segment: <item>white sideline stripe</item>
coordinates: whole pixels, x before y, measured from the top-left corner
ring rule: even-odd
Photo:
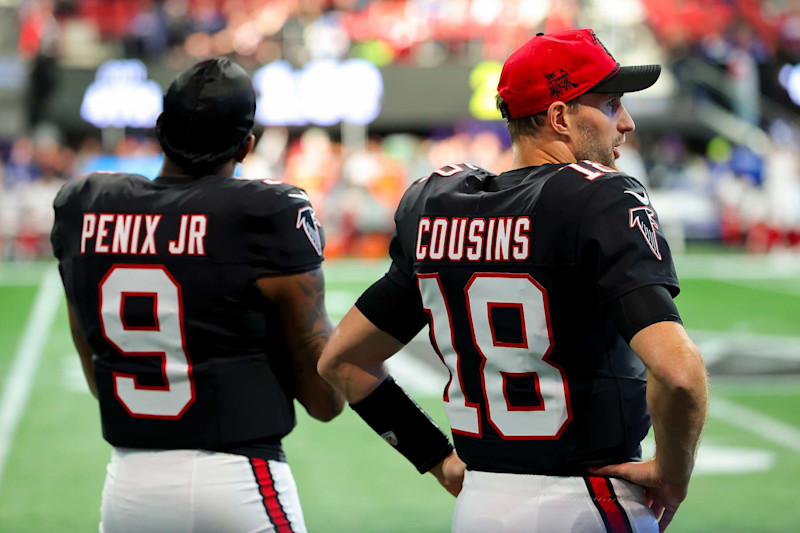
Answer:
[[[44,345],[46,341],[60,303],[61,286],[58,271],[54,268],[49,268],[44,275],[26,326],[5,381],[0,400],[0,486],[2,482],[5,463],[20,419],[24,412]]]
[[[788,449],[800,453],[800,430],[792,426],[756,411],[719,398],[713,398],[710,402],[709,414],[714,417],[730,425],[740,428]]]

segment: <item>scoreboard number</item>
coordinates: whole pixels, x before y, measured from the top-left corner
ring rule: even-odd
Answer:
[[[502,438],[508,440],[553,440],[559,438],[572,417],[566,377],[562,368],[547,360],[553,347],[546,291],[529,275],[508,273],[476,273],[464,287],[463,295],[467,318],[473,346],[456,348],[451,305],[462,305],[448,300],[438,274],[418,274],[418,283],[424,307],[430,318],[432,344],[451,375],[443,396],[453,432],[480,438],[482,434],[480,405],[468,399],[463,378],[465,364],[462,351],[466,350],[479,356],[480,390],[488,421]],[[518,308],[522,329],[522,343],[498,342],[493,327],[490,310],[493,306]],[[537,406],[514,406],[508,401],[507,378],[524,375],[534,384],[541,403]]]

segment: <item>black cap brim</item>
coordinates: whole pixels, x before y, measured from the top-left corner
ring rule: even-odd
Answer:
[[[600,83],[588,91],[595,93],[624,93],[640,91],[653,85],[659,77],[661,72],[661,65],[641,65],[633,66],[621,67],[613,77]]]

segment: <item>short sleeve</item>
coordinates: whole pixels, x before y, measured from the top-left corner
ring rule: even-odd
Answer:
[[[50,239],[53,255],[60,260],[63,256],[63,239],[62,234],[64,230],[64,225],[60,215],[65,202],[64,197],[64,187],[62,187],[56,196],[53,203],[53,208],[55,213],[53,226],[50,235]]]
[[[71,241],[78,242],[78,237],[73,239],[71,233],[74,233],[80,229],[76,224],[76,218],[74,215],[74,208],[71,208],[71,202],[75,185],[74,183],[67,183],[60,188],[53,201],[54,217],[53,226],[51,230],[50,238],[53,254],[60,262],[68,258],[67,243]]]
[[[656,212],[644,187],[636,180],[627,176],[616,176],[599,183],[583,212],[578,233],[578,256],[582,267],[595,276],[598,303],[603,306],[616,298],[640,287],[655,284],[663,285],[668,288],[673,297],[679,293],[678,281],[668,244],[665,238]]]
[[[251,208],[251,213],[246,222],[248,238],[248,252],[250,263],[259,275],[273,275],[304,272],[318,267],[322,262],[325,243],[324,231],[308,198],[302,190],[293,187],[276,193],[279,197],[255,209]]]
[[[413,269],[413,262],[408,258],[401,242],[397,230],[395,232],[389,246],[389,254],[392,262],[386,276],[396,284],[406,289],[411,288],[416,291],[416,284]]]

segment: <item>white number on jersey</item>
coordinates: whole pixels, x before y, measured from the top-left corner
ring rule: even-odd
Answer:
[[[526,274],[494,274],[480,273],[474,275],[464,290],[473,343],[482,359],[481,384],[489,422],[503,439],[557,439],[571,419],[569,393],[563,370],[557,365],[548,361],[552,343],[546,293],[538,283]],[[422,274],[417,277],[424,307],[431,317],[431,326],[435,347],[451,375],[444,397],[452,430],[457,433],[480,437],[482,432],[478,405],[467,401],[461,376],[461,357],[456,348],[452,321],[447,301],[438,274]],[[521,343],[499,342],[495,337],[490,312],[492,306],[519,308],[523,335]],[[509,401],[506,384],[508,377],[521,377],[532,378],[539,401],[539,406],[512,406]]]
[[[136,375],[119,372],[113,374],[115,395],[131,416],[147,418],[179,419],[194,400],[194,385],[192,381],[191,362],[186,350],[180,285],[171,276],[164,266],[158,265],[114,265],[100,283],[100,319],[104,337],[122,356],[139,357],[162,357],[163,386],[148,386],[139,384]],[[131,326],[126,324],[123,315],[125,297],[144,295],[153,298],[155,325],[151,327]]]

